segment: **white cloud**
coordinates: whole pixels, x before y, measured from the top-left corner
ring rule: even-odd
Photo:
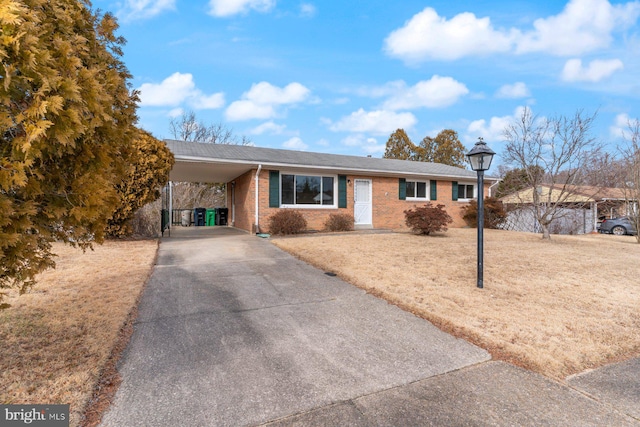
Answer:
[[[399,58],[409,63],[418,63],[429,59],[452,60],[470,56],[483,56],[499,53],[513,53],[520,54],[538,52],[560,56],[579,55],[610,46],[613,40],[613,33],[623,31],[635,25],[640,15],[640,2],[636,1],[613,5],[607,0],[570,0],[559,14],[535,20],[531,31],[517,28],[503,29],[495,29],[489,18],[478,18],[473,13],[465,12],[448,19],[439,16],[433,8],[427,7],[407,21],[404,26],[390,33],[384,43],[384,50],[388,55]]]
[[[496,98],[503,98],[512,99],[523,98],[531,96],[531,94],[528,88],[525,83],[521,82],[517,82],[513,84],[506,84],[501,87],[496,93]]]
[[[258,104],[290,104],[303,101],[309,96],[310,92],[306,87],[297,82],[291,83],[283,88],[281,88],[274,86],[267,82],[260,82],[260,83],[252,85],[251,89],[243,95],[244,99],[250,100]]]
[[[420,62],[429,58],[447,60],[454,60],[466,56],[484,55],[497,52],[505,52],[510,50],[516,34],[512,31],[508,33],[495,30],[492,26],[489,18],[478,18],[472,13],[462,13],[455,16],[450,20],[439,16],[433,8],[427,7],[421,12],[412,17],[403,27],[394,31],[386,38],[384,49],[389,55],[400,58],[408,62]]]
[[[153,17],[161,13],[166,10],[175,10],[175,0],[125,0],[121,9],[117,12],[117,16],[124,21],[131,21],[141,19],[145,19]]]
[[[476,141],[478,137],[482,137],[487,143],[502,141],[504,140],[504,130],[516,120],[521,117],[524,107],[517,107],[512,116],[492,117],[488,123],[483,119],[473,121],[468,125],[465,139],[468,141]]]
[[[274,117],[276,114],[275,109],[270,105],[260,105],[248,100],[238,100],[240,101],[235,101],[229,106],[225,112],[225,117],[231,121],[238,121],[254,119],[268,119]]]
[[[287,125],[278,125],[272,121],[268,121],[250,130],[249,133],[255,135],[270,134],[274,135],[278,135],[283,133]]]
[[[179,107],[177,108],[175,108],[169,111],[168,116],[172,118],[176,118],[182,116],[180,115],[184,114],[184,109]]]
[[[146,83],[142,84],[138,90],[140,91],[140,102],[141,106],[177,106],[183,102],[189,95],[195,91],[195,85],[192,74],[184,74],[177,72],[162,81],[160,84]]]
[[[378,134],[389,134],[399,128],[410,128],[417,123],[416,117],[411,113],[406,112],[402,113],[397,113],[393,111],[381,110],[366,112],[362,108],[357,111],[341,119],[336,123],[330,124],[330,130],[335,131],[362,132],[368,132]]]
[[[396,92],[383,104],[383,108],[392,110],[407,109],[411,109],[423,107],[432,108],[442,108],[452,105],[457,102],[460,97],[469,93],[469,91],[465,85],[450,77],[441,77],[435,74],[430,80],[422,81],[411,87],[407,87],[402,81],[402,87],[398,86]]]
[[[310,3],[302,3],[300,6],[300,16],[308,18],[315,16],[317,12],[317,8],[312,4]]]
[[[526,33],[518,40],[517,53],[544,52],[559,56],[578,55],[609,46],[612,41],[612,32],[626,29],[635,23],[640,13],[640,3],[636,1],[617,5],[613,5],[607,0],[570,0],[560,14],[536,20],[533,24],[534,30]]]
[[[387,144],[379,144],[377,140],[371,137],[367,137],[361,134],[354,134],[346,137],[340,142],[349,147],[356,147],[360,148],[362,152],[369,154],[384,153]]]
[[[624,138],[625,132],[629,132],[629,127],[630,119],[629,115],[625,113],[621,113],[623,114],[618,114],[615,118],[614,123],[609,129],[611,136],[615,138]]]
[[[215,93],[211,95],[198,95],[193,98],[191,105],[196,109],[217,109],[222,107],[225,103],[224,93]]]
[[[150,83],[144,83],[138,89],[140,92],[140,106],[160,106],[177,107],[185,102],[195,109],[214,109],[221,108],[225,102],[223,93],[216,93],[209,95],[203,94],[201,90],[197,89],[192,74],[176,72],[158,84]]]
[[[290,105],[299,103],[305,101],[310,96],[310,90],[304,86],[297,82],[291,83],[282,89],[267,82],[261,82],[253,85],[250,90],[242,95],[242,99],[234,102],[228,107],[225,113],[227,119],[233,121],[237,121],[253,119],[267,119],[276,117],[278,113],[276,107],[280,105]]]
[[[253,10],[260,12],[268,12],[275,6],[276,2],[275,0],[209,0],[209,13],[214,16],[219,17],[226,17],[247,12]]]
[[[598,82],[610,76],[615,72],[624,68],[624,65],[622,61],[618,59],[608,60],[592,60],[587,67],[583,67],[582,61],[579,59],[570,59],[565,64],[562,74],[562,80],[570,82],[582,81],[587,82]]]
[[[308,145],[304,143],[300,137],[293,137],[283,143],[282,146],[285,148],[295,150],[304,151],[308,149]]]

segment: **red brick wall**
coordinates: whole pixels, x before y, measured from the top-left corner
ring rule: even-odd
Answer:
[[[233,181],[227,184],[227,198],[229,211],[228,215],[230,224],[243,230],[252,231],[253,224],[255,220],[255,170],[246,173],[237,178]],[[233,183],[235,181],[235,223],[231,224],[233,216],[234,202],[232,199]]]
[[[347,208],[341,209],[298,209],[304,216],[308,223],[308,229],[319,230],[324,229],[324,223],[330,213],[347,213],[353,216],[354,202],[353,192],[355,179],[372,179],[372,220],[374,228],[401,229],[406,228],[404,221],[404,210],[423,205],[426,202],[403,200],[399,200],[399,179],[386,177],[372,177],[357,175],[347,175]],[[235,227],[254,232],[255,214],[255,169],[235,179]],[[437,180],[437,199],[431,202],[435,204],[444,204],[447,211],[454,221],[450,226],[456,228],[467,226],[462,219],[461,209],[467,202],[452,201],[452,181]],[[281,208],[269,208],[269,169],[262,169],[259,178],[259,224],[261,232],[268,232],[268,218]],[[231,205],[231,183],[227,183],[227,199]],[[229,206],[229,218],[232,219],[232,206]],[[485,196],[488,190],[488,183],[485,187]]]
[[[412,208],[415,206],[422,206],[428,202],[411,200],[399,200],[399,178],[374,177],[372,182],[373,188],[373,224],[374,228],[406,228],[404,221],[404,211]],[[467,202],[452,201],[452,181],[447,181],[437,180],[437,199],[430,202],[435,205],[440,204],[445,205],[445,209],[454,220],[450,227],[464,227],[466,225],[462,218],[461,208],[467,204]]]

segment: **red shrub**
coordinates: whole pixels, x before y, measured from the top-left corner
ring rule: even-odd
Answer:
[[[447,231],[447,225],[454,221],[451,218],[444,209],[445,205],[439,204],[435,207],[428,203],[423,207],[414,207],[414,209],[406,210],[404,212],[406,225],[412,229],[417,234],[421,234],[428,235],[433,232],[442,231]]]

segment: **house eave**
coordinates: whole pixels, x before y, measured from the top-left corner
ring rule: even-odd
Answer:
[[[260,165],[265,169],[272,169],[296,171],[321,172],[331,172],[337,174],[347,174],[369,176],[392,177],[407,177],[469,181],[474,181],[475,177],[462,174],[447,174],[411,172],[400,170],[382,170],[376,169],[338,166],[311,165],[292,163],[261,161],[252,161],[229,159],[219,159],[194,156],[175,155],[176,163],[169,178],[175,181],[218,182],[228,182],[249,171],[255,169]],[[205,177],[199,170],[190,175],[185,169],[191,169],[194,165],[207,166],[220,166],[219,171],[209,170]],[[492,182],[498,178],[485,177],[485,181]]]

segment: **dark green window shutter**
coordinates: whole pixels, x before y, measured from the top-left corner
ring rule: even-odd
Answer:
[[[457,201],[458,199],[458,183],[457,181],[453,181],[452,184],[452,199],[453,201]]]
[[[406,200],[406,179],[402,178],[400,178],[399,181],[399,199],[402,200]]]
[[[430,180],[430,200],[437,200],[437,181],[435,180]]]
[[[280,180],[279,171],[269,171],[269,207],[276,207],[276,208],[280,206]]]
[[[343,175],[338,175],[338,208],[347,208],[347,177]]]

